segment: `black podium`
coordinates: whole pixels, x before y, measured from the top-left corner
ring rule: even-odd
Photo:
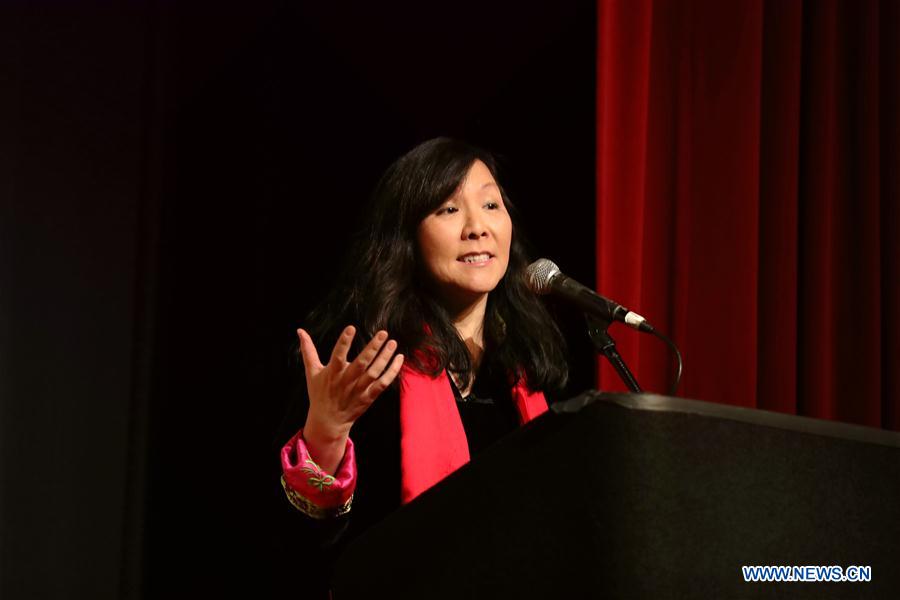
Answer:
[[[362,598],[741,598],[745,597],[900,598],[900,433],[663,396],[589,393],[554,406],[554,410],[498,442],[465,467],[355,540],[335,565],[334,600]],[[748,583],[741,566],[871,566],[871,582]]]

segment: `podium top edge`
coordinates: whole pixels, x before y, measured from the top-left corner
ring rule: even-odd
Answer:
[[[878,445],[900,448],[900,433],[871,427],[775,412],[764,410],[648,393],[614,393],[594,391],[587,391],[569,400],[553,403],[552,411],[560,414],[577,412],[586,406],[598,401],[615,404],[627,409],[651,411],[684,413],[742,422],[750,424],[776,428]]]

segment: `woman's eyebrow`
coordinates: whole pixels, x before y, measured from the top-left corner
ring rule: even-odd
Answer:
[[[495,182],[491,181],[484,184],[483,183],[482,189],[484,189],[490,187],[490,186],[499,187]]]

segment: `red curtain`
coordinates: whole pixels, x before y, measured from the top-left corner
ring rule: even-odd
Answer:
[[[685,372],[678,394],[687,397],[900,430],[900,156],[899,152],[900,3],[894,1],[682,0],[600,0],[598,12],[597,191],[597,274],[599,291],[640,313],[675,340],[684,354]],[[613,327],[619,349],[645,390],[665,392],[673,373],[672,358],[656,338]],[[614,372],[604,363],[599,374],[601,389],[623,389]]]

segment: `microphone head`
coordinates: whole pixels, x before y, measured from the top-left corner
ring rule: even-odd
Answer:
[[[550,293],[550,283],[560,272],[558,266],[549,259],[541,258],[530,264],[526,269],[526,280],[529,287],[533,292],[539,295]]]

